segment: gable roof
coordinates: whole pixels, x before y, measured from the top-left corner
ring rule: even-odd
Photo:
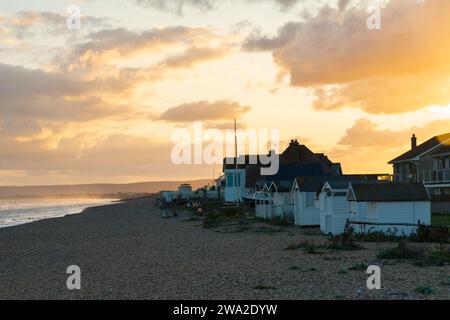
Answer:
[[[449,140],[450,140],[450,133],[449,133],[438,136],[436,136],[421,144],[417,146],[417,147],[406,152],[400,156],[390,161],[389,164],[393,164],[399,162],[412,160],[417,157],[422,155],[444,143]]]
[[[354,195],[357,202],[395,202],[418,201],[430,201],[430,196],[423,183],[386,182],[355,182],[350,184],[350,188]]]
[[[345,176],[335,177],[329,177],[332,179],[327,179],[326,181],[331,188],[336,189],[348,189],[351,182],[352,183],[361,182],[374,181],[378,181],[378,176],[380,175],[343,175]]]
[[[445,155],[450,154],[450,142],[449,142],[436,149],[429,154],[432,157],[443,155]]]
[[[273,181],[271,185],[275,186],[277,191],[280,192],[290,192],[291,190],[292,185],[292,181],[288,180],[281,180],[279,181]]]
[[[316,190],[311,191],[317,191],[319,194],[327,183],[332,189],[343,190],[348,189],[351,182],[363,182],[372,181],[376,182],[380,176],[385,176],[380,174],[356,174],[354,175],[331,176],[325,177],[319,177],[323,179],[318,179],[322,184],[314,184],[308,185],[308,182],[302,186],[308,189],[312,189],[314,185],[314,187],[318,186]],[[300,179],[296,181],[299,184]]]

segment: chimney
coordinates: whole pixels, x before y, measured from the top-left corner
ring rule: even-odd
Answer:
[[[414,133],[411,139],[411,149],[414,150],[417,146],[417,138],[415,134]]]

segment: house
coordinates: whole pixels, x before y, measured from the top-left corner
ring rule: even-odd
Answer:
[[[417,143],[417,138],[414,134],[411,139],[411,149],[388,163],[393,165],[394,180],[397,181],[423,182],[428,190],[432,198],[432,212],[443,213],[450,213],[450,132],[430,139],[419,145]]]
[[[355,231],[363,233],[381,231],[381,232],[407,236],[417,231],[417,227],[412,225],[419,224],[431,225],[431,219],[430,196],[423,183],[399,182],[352,182],[350,184],[346,199],[350,210],[350,220],[358,222],[375,223],[380,225],[358,224],[354,225]]]
[[[226,203],[240,202],[244,201],[244,198],[249,197],[256,191],[256,184],[261,175],[261,169],[263,166],[259,160],[260,156],[244,155],[238,157],[236,166],[236,158],[225,158],[223,164],[225,180],[225,184],[224,199]]]
[[[342,169],[340,163],[334,163],[325,155],[321,153],[315,153],[305,146],[299,143],[298,140],[292,140],[284,152],[279,155],[280,164],[279,169],[277,174],[273,176],[261,176],[261,169],[265,166],[259,162],[260,156],[250,155],[243,155],[238,157],[236,166],[236,158],[225,158],[223,166],[226,179],[225,194],[225,202],[242,202],[245,198],[251,199],[254,192],[258,191],[258,183],[263,181],[263,185],[268,181],[277,181],[294,180],[296,176],[302,176],[301,172],[294,174],[292,169],[301,166],[307,166],[314,167],[315,172],[314,175],[342,175]],[[297,170],[303,171],[304,167]]]
[[[336,177],[332,177],[328,178],[323,186],[320,190],[317,195],[320,220],[320,228],[323,233],[335,235],[343,233],[344,231],[347,220],[351,218],[350,215],[349,205],[346,198],[351,182],[378,181],[382,179],[385,179],[386,175],[379,175],[373,174],[371,175],[351,175]]]

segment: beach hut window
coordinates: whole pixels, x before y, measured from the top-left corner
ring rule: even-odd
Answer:
[[[227,186],[232,187],[234,186],[233,175],[234,174],[227,174]]]
[[[310,192],[306,193],[306,197],[305,206],[309,208],[315,207],[315,198],[314,193],[308,193]]]
[[[242,186],[241,185],[241,177],[240,173],[237,173],[236,176],[236,187]]]

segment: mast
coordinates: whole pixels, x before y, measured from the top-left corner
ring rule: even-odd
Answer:
[[[237,138],[237,121],[238,120],[234,119],[234,123],[235,139],[235,168],[238,169],[238,150],[237,141],[238,143]]]
[[[237,135],[237,120],[235,117],[234,121],[235,139],[235,169],[238,170],[238,149],[237,142],[238,144]],[[238,186],[235,187],[236,193],[236,206],[239,207],[239,191]],[[236,174],[238,175],[240,174],[237,170]]]

